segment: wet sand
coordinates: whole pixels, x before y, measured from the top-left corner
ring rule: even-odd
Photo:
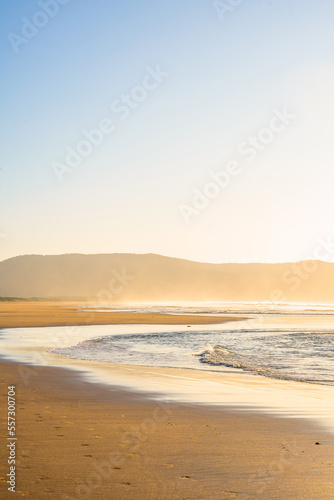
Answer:
[[[17,457],[16,482],[16,495],[38,499],[51,498],[119,500],[132,499],[145,500],[154,499],[289,499],[328,500],[334,498],[334,436],[302,420],[277,418],[229,408],[154,402],[143,393],[126,391],[121,388],[83,382],[78,372],[57,368],[44,367],[39,375],[30,378],[25,385],[19,375],[19,364],[1,361],[0,366],[0,379],[3,402],[1,406],[1,499],[13,498],[13,494],[7,491],[5,475],[8,471],[7,458],[6,399],[7,385],[16,385]]]

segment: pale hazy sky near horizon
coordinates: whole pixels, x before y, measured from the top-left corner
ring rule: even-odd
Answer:
[[[20,0],[2,0],[0,8],[2,86],[1,99],[2,110],[1,133],[3,146],[0,176],[2,217],[0,223],[0,260],[24,254],[99,253],[154,253],[207,262],[281,262],[313,258],[318,239],[334,237],[333,155],[334,93],[334,1],[282,0],[226,1],[226,13],[207,0],[136,1]],[[85,134],[108,120],[113,122],[113,131],[94,138],[102,144],[79,146]],[[239,165],[224,185],[213,187],[210,172],[226,171],[232,160]],[[86,152],[76,167],[66,163],[67,148]],[[258,136],[256,146],[246,154],[246,143]],[[202,199],[203,191],[215,197]],[[59,175],[59,164],[68,170]],[[273,118],[281,113],[291,118]]]

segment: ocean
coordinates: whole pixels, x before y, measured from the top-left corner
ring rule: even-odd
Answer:
[[[103,335],[98,327],[83,327],[91,330],[85,339],[67,346],[54,348],[51,352],[77,359],[99,361],[125,365],[156,367],[178,368],[207,371],[257,374],[276,379],[290,380],[313,384],[334,385],[334,304],[307,304],[235,303],[173,304],[128,304],[124,306],[99,306],[98,309],[132,312],[157,312],[166,314],[229,315],[239,320],[220,324],[179,326],[175,325],[121,325],[103,326]]]

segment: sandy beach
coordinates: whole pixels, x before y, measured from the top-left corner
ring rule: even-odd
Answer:
[[[1,498],[13,498],[6,485],[8,447],[7,449],[7,416],[6,407],[8,386],[16,385],[17,458],[16,481],[16,495],[42,499],[53,498],[70,499],[156,500],[195,499],[292,499],[328,500],[334,497],[333,467],[334,435],[309,420],[294,418],[280,418],[258,411],[248,411],[237,407],[183,404],[153,400],[148,393],[131,391],[120,386],[86,382],[78,371],[57,367],[44,367],[36,370],[35,375],[25,379],[21,377],[23,366],[18,363],[2,360],[0,364],[0,379],[3,401],[1,415]],[[53,321],[76,321],[76,310],[74,306],[63,308],[56,304],[2,303],[1,325],[24,326],[54,325]],[[162,324],[165,320],[180,324],[208,322],[208,317],[201,317],[114,313],[96,313],[96,321],[106,321],[116,314],[116,321],[121,323],[120,314],[128,324],[137,323],[141,315],[144,323]],[[136,372],[139,379],[146,369],[140,366]],[[14,314],[21,314],[16,320]]]
[[[41,499],[52,497],[66,499],[96,498],[107,499],[256,499],[329,499],[334,497],[333,466],[334,437],[300,420],[274,418],[261,414],[254,414],[228,409],[190,405],[159,404],[140,394],[100,385],[83,383],[78,374],[59,368],[45,368],[41,376],[31,378],[25,386],[18,375],[18,364],[2,362],[0,366],[1,393],[5,399],[8,384],[16,386],[17,414],[17,495]],[[1,482],[1,498],[12,498],[12,494],[6,491],[7,456],[6,441],[6,418],[2,411]]]
[[[51,326],[86,325],[131,324],[197,324],[220,323],[226,321],[232,321],[234,317],[213,316],[169,315],[165,314],[145,313],[137,313],[115,312],[96,310],[92,311],[79,309],[83,305],[78,303],[68,302],[55,302],[23,301],[5,302],[0,302],[0,328],[36,327]]]
[[[2,155],[0,169],[0,203],[3,215],[0,227],[0,499],[73,500],[334,500],[334,297],[333,160],[334,90],[333,32],[334,2],[211,0],[128,1],[6,0],[0,2],[1,61],[3,70],[2,111]]]

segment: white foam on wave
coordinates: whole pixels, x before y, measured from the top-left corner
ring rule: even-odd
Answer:
[[[210,349],[206,349],[195,355],[199,357],[201,363],[217,366],[223,366],[231,368],[241,369],[245,371],[272,378],[283,380],[293,380],[302,382],[306,381],[304,377],[299,376],[295,374],[290,376],[289,374],[280,372],[281,371],[276,370],[262,359],[260,362],[253,357],[240,354],[233,352],[219,345],[217,345]]]
[[[245,371],[272,378],[283,380],[292,380],[301,382],[318,383],[333,385],[332,380],[321,380],[309,378],[297,373],[290,374],[283,370],[276,368],[269,362],[262,358],[257,358],[253,355],[249,356],[233,352],[220,345],[215,345],[217,346],[206,348],[198,353],[193,354],[194,356],[198,356],[201,363],[208,364],[214,366],[225,366],[225,367],[241,369]]]

